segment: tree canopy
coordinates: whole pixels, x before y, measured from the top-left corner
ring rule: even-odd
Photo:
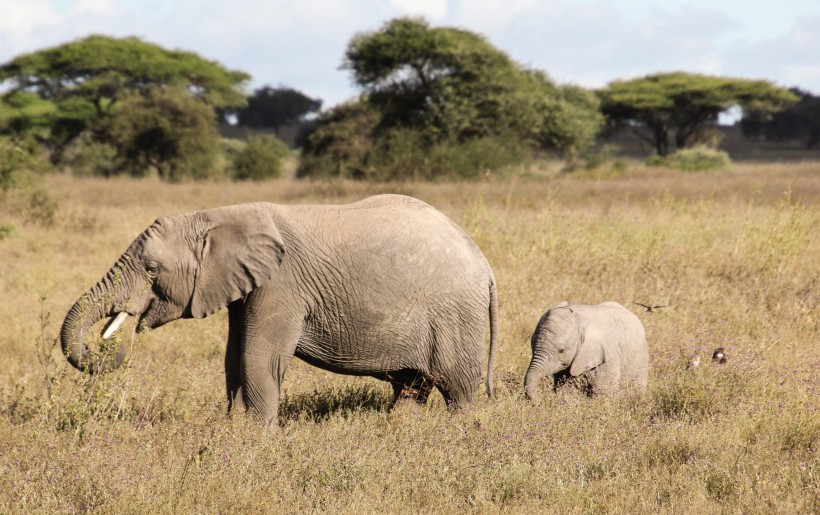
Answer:
[[[363,113],[374,122],[369,133],[374,149],[401,146],[463,145],[486,139],[517,141],[533,149],[564,151],[585,146],[591,143],[602,121],[595,95],[578,87],[557,86],[543,73],[523,67],[488,42],[483,36],[459,28],[432,27],[422,18],[397,18],[386,23],[380,30],[356,35],[348,45],[342,67],[351,71],[353,80],[363,91],[360,101],[366,103],[373,109],[353,109],[349,105],[344,107],[344,128],[362,125],[349,121],[352,114]],[[329,130],[320,130],[316,133],[325,140],[325,144],[309,145],[309,151],[327,146]],[[338,123],[340,117],[330,114],[319,119],[319,125]]]
[[[239,87],[251,78],[245,72],[229,70],[217,62],[205,59],[192,52],[166,49],[135,37],[117,38],[94,34],[83,39],[20,56],[0,66],[0,82],[12,82],[11,91],[35,92],[40,98],[57,100],[69,97],[86,98],[100,113],[106,110],[124,93],[136,91],[145,92],[153,87],[170,85],[185,86],[207,104],[220,108],[244,106],[245,98]]]
[[[184,88],[153,88],[144,95],[133,95],[121,101],[112,114],[104,118],[99,128],[106,134],[105,141],[114,148],[123,160],[124,170],[135,176],[143,175],[148,168],[153,168],[161,179],[176,181],[183,177],[202,178],[207,176],[218,148],[218,136],[213,109],[191,97]]]
[[[117,109],[118,104],[136,95],[151,96],[156,89],[177,88],[211,110],[245,106],[245,98],[241,87],[250,78],[247,73],[227,69],[217,62],[205,59],[192,52],[166,49],[133,37],[121,38],[93,35],[85,38],[54,47],[22,55],[0,66],[0,84],[7,88],[0,106],[0,132],[16,134],[23,132],[32,133],[52,151],[52,162],[58,162],[65,147],[85,131],[97,129],[103,119]],[[105,138],[105,134],[97,132],[98,137]]]
[[[655,74],[629,80],[611,82],[607,87],[599,92],[602,113],[613,123],[629,125],[635,129],[637,134],[653,146],[658,155],[664,156],[669,153],[670,135],[674,133],[676,148],[681,149],[687,147],[693,139],[707,124],[716,122],[719,114],[734,106],[740,106],[744,111],[765,112],[769,113],[780,110],[796,101],[797,97],[787,89],[778,87],[767,81],[719,77],[681,72]]]
[[[322,105],[322,100],[311,98],[299,91],[292,88],[264,86],[255,90],[247,99],[247,106],[236,111],[238,125],[252,127],[270,127],[278,130],[282,126],[289,125],[301,121],[308,115],[318,113]]]
[[[480,35],[462,29],[446,27],[432,27],[423,19],[400,18],[390,21],[379,31],[357,35],[351,41],[346,52],[343,67],[352,71],[354,82],[360,86],[371,102],[383,111],[385,124],[422,128],[433,139],[455,138],[460,141],[511,132],[531,139],[543,147],[562,150],[571,145],[588,142],[597,130],[597,101],[590,95],[584,97],[580,88],[574,88],[568,93],[551,81],[546,74],[522,67]],[[558,137],[551,137],[556,125],[549,120],[564,122],[568,111],[588,111],[585,121],[594,122]]]

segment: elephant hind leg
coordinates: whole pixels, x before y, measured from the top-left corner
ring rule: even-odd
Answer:
[[[426,405],[430,393],[434,385],[433,382],[422,373],[415,370],[403,370],[386,374],[386,380],[390,382],[394,391],[394,397],[390,410],[394,410],[398,405],[406,400],[412,400],[419,405]]]
[[[443,396],[448,409],[453,410],[461,408],[475,401],[478,382],[480,378],[460,378],[437,381],[434,384]]]

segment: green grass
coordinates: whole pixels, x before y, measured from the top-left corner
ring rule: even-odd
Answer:
[[[725,512],[808,513],[820,511],[820,351],[820,163],[740,165],[719,173],[684,173],[635,165],[618,177],[600,178],[539,170],[475,182],[374,184],[277,180],[252,184],[206,183],[165,185],[152,180],[47,178],[42,186],[54,202],[51,224],[0,206],[0,225],[15,227],[0,240],[0,326],[0,512],[347,512]],[[54,343],[66,310],[110,267],[135,236],[160,215],[255,200],[291,203],[352,201],[381,192],[406,193],[425,200],[454,218],[481,246],[495,270],[499,282],[501,341],[496,370],[497,395],[456,414],[449,413],[436,393],[427,407],[387,413],[391,389],[376,380],[333,375],[294,361],[285,380],[279,430],[270,436],[244,416],[225,417],[223,355],[228,325],[224,311],[201,321],[178,321],[137,339],[130,365],[109,375],[87,377],[70,368]],[[634,310],[646,326],[651,354],[650,383],[645,397],[593,398],[544,390],[535,404],[524,401],[522,380],[529,360],[529,337],[543,311],[562,300],[577,302],[617,301]],[[711,349],[725,347],[729,362],[720,366],[710,364]],[[669,305],[655,313],[643,312],[634,302]],[[701,355],[701,367],[686,368],[691,356]]]

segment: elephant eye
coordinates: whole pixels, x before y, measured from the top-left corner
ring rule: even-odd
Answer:
[[[158,267],[157,263],[152,262],[148,262],[145,267],[146,271],[150,276],[155,277],[157,277],[156,276],[158,272]]]
[[[565,349],[563,348],[559,348],[558,351],[559,355],[561,353],[564,353]]]

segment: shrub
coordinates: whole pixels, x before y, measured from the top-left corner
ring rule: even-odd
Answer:
[[[365,175],[367,179],[384,180],[410,179],[461,178],[474,178],[524,160],[529,153],[529,149],[518,140],[499,136],[491,136],[464,142],[446,141],[431,144],[426,141],[419,132],[411,129],[395,129],[377,143],[368,160],[369,166]]]
[[[381,119],[381,115],[371,106],[363,101],[353,101],[338,106],[320,116],[316,127],[306,138],[299,167],[297,171],[297,177],[335,177],[361,179],[368,176],[368,155],[372,152],[373,146],[372,134]]]
[[[726,152],[705,146],[696,146],[690,148],[682,149],[677,151],[670,157],[669,162],[670,167],[684,171],[697,171],[720,170],[728,169],[731,165],[731,160],[729,156]]]
[[[670,156],[664,157],[655,154],[649,157],[645,161],[645,165],[653,167],[667,167],[684,171],[698,171],[725,170],[731,167],[731,158],[726,152],[702,145],[698,145],[690,148],[680,149]]]
[[[600,147],[590,151],[584,156],[583,168],[587,170],[596,170],[611,160],[613,154],[617,152],[618,148],[616,145],[606,144]]]
[[[339,107],[325,115],[318,127],[308,138],[297,173],[297,177],[339,177],[382,181],[403,179],[464,178],[476,177],[525,160],[532,151],[520,137],[497,135],[461,141],[453,139],[431,142],[419,128],[395,127],[381,132],[377,139],[374,135],[381,119],[379,114],[363,101]]]
[[[651,167],[660,167],[669,166],[666,158],[657,154],[653,154],[649,156],[644,160],[645,165]]]
[[[33,171],[41,171],[43,168],[43,160],[35,142],[31,139],[27,139],[20,141],[7,138],[0,138],[0,193],[5,192],[18,185],[22,180],[22,175],[26,170]]]
[[[15,231],[15,227],[11,224],[6,222],[0,222],[0,241],[1,241],[13,235]]]
[[[83,135],[75,142],[66,154],[63,162],[70,167],[73,174],[77,176],[98,176],[109,177],[117,173],[117,171],[123,168],[123,164],[119,161],[116,149],[112,146],[106,143],[95,141],[90,137]]]
[[[273,135],[265,134],[249,136],[247,144],[232,156],[232,174],[235,179],[242,180],[258,180],[281,177],[283,161],[289,151],[288,147],[280,140]]]

